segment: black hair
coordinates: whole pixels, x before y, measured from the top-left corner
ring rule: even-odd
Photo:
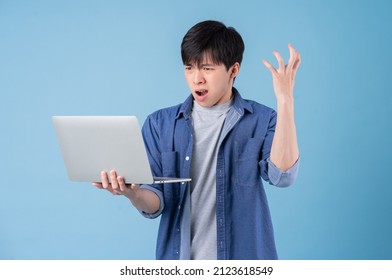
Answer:
[[[186,65],[194,64],[199,65],[202,63],[206,55],[214,64],[225,64],[227,71],[234,63],[238,62],[241,65],[244,50],[245,48],[244,43],[239,33],[232,27],[227,27],[222,23],[217,21],[207,20],[199,23],[193,26],[184,36],[181,46],[181,53],[183,64]]]

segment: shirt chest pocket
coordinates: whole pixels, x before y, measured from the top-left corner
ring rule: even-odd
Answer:
[[[235,142],[235,159],[236,183],[239,185],[249,186],[257,184],[260,180],[259,162],[261,157],[261,151],[262,141],[254,138],[250,138],[244,143]]]

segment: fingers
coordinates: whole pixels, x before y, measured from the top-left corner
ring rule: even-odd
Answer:
[[[108,189],[109,185],[109,181],[108,178],[107,173],[106,171],[102,171],[101,174],[101,180],[102,184],[101,182],[103,188],[106,189]]]
[[[119,187],[119,189],[122,193],[126,192],[128,188],[123,177],[122,176],[118,176],[117,179]]]
[[[272,74],[277,74],[277,71],[268,61],[264,60],[262,61],[263,63],[266,67],[267,68],[271,71]]]
[[[288,45],[290,56],[288,63],[288,68],[291,69],[292,69],[294,64],[295,58],[294,59],[295,54],[295,50],[292,46],[291,44]]]
[[[293,70],[296,72],[299,67],[299,66],[301,62],[301,58],[299,53],[297,51],[297,57],[296,61],[295,61],[293,66]]]
[[[290,53],[290,58],[288,63],[288,67],[289,69],[294,71],[294,72],[298,69],[300,62],[301,61],[299,52],[290,44],[288,45]]]
[[[103,189],[102,183],[94,182],[93,181],[92,185],[100,189]]]
[[[279,52],[275,50],[274,52],[273,50],[273,53],[277,60],[279,64],[278,73],[279,71],[283,71],[285,70],[285,66],[284,61]]]
[[[127,184],[122,176],[117,176],[117,174],[115,170],[111,170],[108,175],[106,171],[102,171],[101,174],[101,179],[102,183],[95,182],[91,184],[101,189],[105,189],[112,193],[114,195],[123,195],[127,196],[131,193],[138,190],[140,186],[141,185],[135,184]],[[110,181],[109,183],[109,179],[110,177]]]
[[[272,64],[265,60],[263,60],[263,64],[271,71],[271,73],[275,75],[281,72],[284,72],[286,67],[285,66],[284,61],[279,52],[275,50],[274,49],[273,53],[277,60],[279,65],[278,69],[274,68]]]
[[[135,191],[139,189],[140,187],[140,185],[138,184],[131,184],[130,187],[133,191]]]
[[[115,170],[111,170],[110,172],[111,190],[110,190],[112,194],[117,195],[126,195],[127,192],[129,192],[129,188],[125,182],[124,178],[121,176],[117,176],[117,174]]]
[[[102,171],[101,174],[101,178],[103,189],[110,191],[112,194],[113,190],[112,192],[112,186],[109,181],[108,175],[106,171]]]
[[[117,180],[117,172],[116,174],[115,170],[111,170],[110,172],[110,176],[111,184],[113,191],[116,193],[121,190],[120,189],[119,184]]]
[[[279,67],[278,68],[278,69],[274,68],[268,61],[264,60],[263,59],[263,64],[274,74],[289,72],[295,72],[293,73],[294,75],[299,66],[301,61],[299,52],[290,44],[288,44],[289,51],[290,53],[290,57],[287,65],[284,64],[284,61],[282,57],[278,51],[274,50],[273,53],[278,62]]]
[[[100,187],[107,190],[113,194],[116,195],[120,194],[117,180],[116,173],[114,170],[111,170],[109,175],[110,177],[110,181],[109,183],[109,178],[107,173],[106,171],[102,171],[101,174],[101,182],[103,183],[93,183],[94,186]]]
[[[301,60],[298,51],[290,44],[288,44],[290,55],[287,65],[286,66],[282,57],[278,51],[273,51],[273,54],[278,62],[278,68],[274,68],[270,63],[263,59],[263,64],[269,69],[272,74],[273,86],[275,94],[278,99],[287,98],[287,97],[292,98],[295,81],[296,72],[299,66]]]

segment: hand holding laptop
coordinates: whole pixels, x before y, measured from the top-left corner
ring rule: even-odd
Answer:
[[[115,170],[111,170],[109,174],[108,175],[106,171],[101,171],[101,183],[95,182],[91,184],[95,186],[98,188],[107,190],[114,195],[123,195],[130,199],[134,195],[133,193],[139,189],[141,185],[137,184],[126,184],[123,177],[121,176],[117,176],[117,174]],[[109,175],[110,177],[110,183],[109,180]]]
[[[123,195],[129,199],[136,208],[146,213],[152,214],[158,211],[160,206],[160,202],[158,196],[154,193],[150,191],[145,189],[140,189],[140,184],[126,184],[124,178],[121,176],[117,176],[116,170],[110,170],[109,177],[106,171],[101,171],[101,183],[96,182],[91,184],[100,189],[106,189],[114,195]],[[110,182],[108,181],[110,176]]]

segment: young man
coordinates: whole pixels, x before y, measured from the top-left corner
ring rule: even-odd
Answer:
[[[293,93],[295,75],[300,63],[299,53],[289,44],[290,58],[286,66],[278,51],[273,52],[280,66],[276,70],[268,61],[262,61],[271,72],[277,103],[277,112],[253,101],[244,100],[233,86],[234,81],[239,73],[244,49],[244,44],[241,37],[234,28],[228,28],[220,22],[206,21],[194,25],[183,38],[181,51],[186,81],[192,93],[182,104],[157,111],[148,117],[142,130],[152,170],[155,176],[180,177],[192,177],[191,183],[161,185],[126,185],[121,177],[112,169],[109,174],[102,172],[102,184],[94,183],[97,187],[106,189],[114,194],[125,195],[144,216],[151,218],[161,216],[156,253],[157,259],[277,259],[272,225],[266,196],[261,178],[273,185],[281,187],[289,186],[296,179],[299,163],[299,153],[296,136]],[[110,175],[112,183],[107,182]]]

